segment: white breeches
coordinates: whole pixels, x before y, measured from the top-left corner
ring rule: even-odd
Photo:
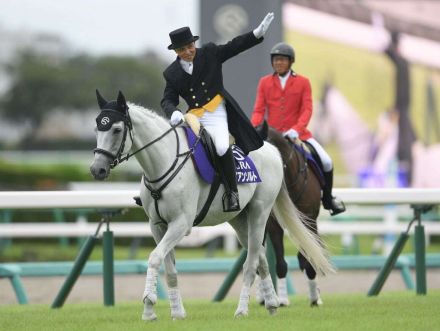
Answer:
[[[324,172],[332,171],[333,167],[332,160],[328,154],[318,142],[313,138],[310,138],[306,140],[314,147],[319,156],[322,163],[323,168]]]
[[[227,113],[225,107],[225,103],[223,100],[214,112],[210,112],[206,111],[201,118],[199,118],[200,123],[204,126],[210,135],[213,140],[218,155],[220,156],[224,155],[229,147],[229,135],[227,119]]]

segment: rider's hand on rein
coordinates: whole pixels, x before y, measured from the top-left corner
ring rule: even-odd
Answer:
[[[184,116],[179,110],[175,110],[172,114],[170,120],[170,124],[173,126],[175,126],[181,122],[185,121],[184,120]]]

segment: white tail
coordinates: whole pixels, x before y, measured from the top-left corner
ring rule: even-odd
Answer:
[[[307,258],[314,268],[316,272],[324,275],[328,273],[335,273],[335,269],[329,259],[328,253],[318,236],[307,228],[303,223],[302,220],[306,218],[296,207],[291,200],[288,194],[286,186],[283,180],[282,187],[278,195],[273,208],[273,213],[280,224],[287,232],[291,240],[301,253]]]

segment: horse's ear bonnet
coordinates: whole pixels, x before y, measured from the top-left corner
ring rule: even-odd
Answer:
[[[101,110],[102,109],[104,108],[104,107],[108,102],[103,98],[98,90],[99,89],[96,89],[96,93],[98,104]]]
[[[115,122],[122,121],[127,122],[127,111],[128,107],[124,96],[121,91],[119,91],[117,100],[108,102],[101,95],[97,89],[96,92],[98,103],[101,110],[100,114],[96,117],[97,129],[100,131],[108,131],[112,126]]]

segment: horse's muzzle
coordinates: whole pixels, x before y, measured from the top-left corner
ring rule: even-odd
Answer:
[[[92,163],[90,167],[90,171],[93,176],[96,180],[103,180],[108,177],[108,176],[110,172],[110,167],[108,163],[103,162],[99,159],[95,159],[93,163]]]

